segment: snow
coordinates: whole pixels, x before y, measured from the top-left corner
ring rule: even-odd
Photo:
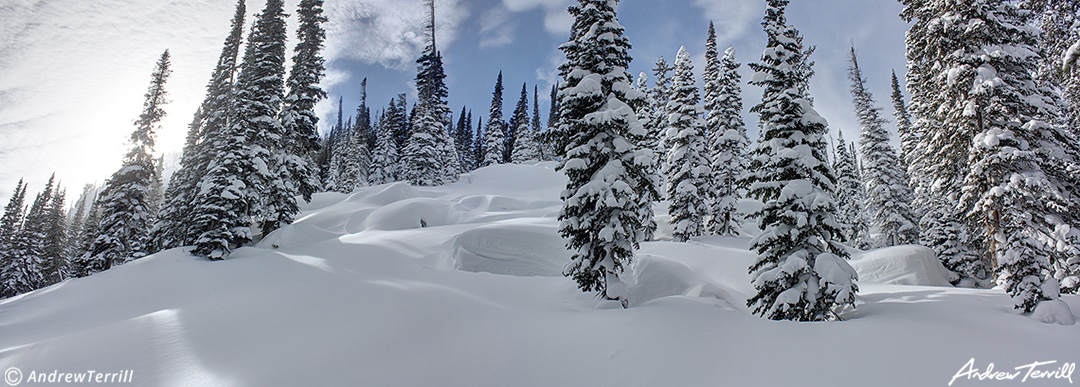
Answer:
[[[929,250],[914,245],[854,253],[850,262],[860,277],[857,307],[840,314],[844,321],[825,323],[773,322],[749,314],[744,303],[754,292],[747,269],[756,256],[747,249],[749,237],[701,237],[685,243],[666,241],[645,242],[621,279],[629,308],[597,300],[560,275],[570,256],[557,232],[558,197],[567,180],[550,162],[531,165],[500,165],[483,168],[443,187],[413,187],[399,183],[362,188],[348,194],[318,193],[293,224],[277,230],[254,247],[236,249],[228,260],[212,262],[173,249],[93,275],[0,301],[0,370],[18,366],[25,375],[30,371],[134,370],[134,385],[218,386],[373,385],[413,386],[550,385],[648,386],[661,385],[827,385],[876,386],[945,385],[970,358],[1006,368],[1048,360],[1075,362],[1080,328],[1039,322],[1068,322],[1080,304],[1080,296],[1062,295],[1059,302],[1043,302],[1030,318],[1012,312],[1012,300],[1001,290],[951,288]],[[665,203],[657,205],[658,237],[671,239]],[[740,207],[761,206],[746,200]]]

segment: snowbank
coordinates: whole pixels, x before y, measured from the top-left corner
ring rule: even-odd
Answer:
[[[849,262],[858,274],[860,283],[872,283],[910,285],[951,287],[950,279],[955,278],[955,274],[945,268],[932,250],[924,246],[912,245],[903,245],[878,249],[860,253],[855,252]]]

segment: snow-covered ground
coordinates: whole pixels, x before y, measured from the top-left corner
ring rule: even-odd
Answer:
[[[174,249],[89,277],[73,280],[0,302],[0,369],[18,368],[25,386],[30,372],[117,372],[131,369],[135,385],[350,386],[805,386],[945,386],[972,359],[980,372],[993,362],[995,372],[1042,361],[1059,362],[1037,368],[1048,371],[1080,360],[1080,326],[1051,325],[1013,313],[1010,300],[1002,291],[949,288],[948,274],[925,247],[903,246],[856,254],[851,261],[862,277],[857,308],[842,314],[845,321],[825,323],[774,322],[750,315],[744,302],[752,293],[746,268],[754,258],[746,249],[749,239],[709,237],[687,243],[645,242],[625,280],[630,287],[630,309],[595,299],[559,273],[569,257],[557,232],[558,196],[566,179],[547,164],[528,166],[502,165],[481,169],[446,187],[420,188],[397,184],[365,188],[350,195],[319,193],[296,223],[268,236],[255,247],[241,249],[223,262],[210,262]],[[952,385],[1002,385],[1008,382],[959,378]],[[1068,379],[1038,379],[1025,384],[1066,386]],[[1062,296],[1073,310],[1080,310],[1080,297]]]

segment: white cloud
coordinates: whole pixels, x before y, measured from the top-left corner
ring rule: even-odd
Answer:
[[[718,42],[727,42],[719,44],[725,46],[738,39],[747,31],[749,26],[754,26],[764,13],[764,2],[740,0],[694,0],[692,4],[703,9],[705,18],[714,22],[716,30]]]
[[[480,37],[479,46],[483,48],[504,46],[513,42],[514,38],[514,24],[510,22],[510,13],[508,9],[504,7],[498,6],[484,12],[481,16],[480,21]]]
[[[347,58],[370,64],[379,64],[388,68],[407,69],[427,44],[424,28],[426,24],[427,11],[422,0],[369,0],[360,2],[327,2],[327,12],[330,22],[326,28],[328,32],[325,55],[329,59]],[[436,0],[436,20],[437,42],[440,47],[448,47],[457,37],[460,25],[469,15],[469,11],[462,0]]]
[[[547,32],[554,34],[567,34],[572,24],[573,20],[566,11],[567,7],[571,4],[571,0],[502,0],[503,6],[511,12],[522,12],[538,8],[542,8],[544,12],[544,25]]]

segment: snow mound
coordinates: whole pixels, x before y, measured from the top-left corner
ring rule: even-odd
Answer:
[[[453,259],[456,270],[522,276],[561,276],[563,266],[570,261],[570,253],[564,247],[564,241],[558,234],[557,227],[552,225],[516,224],[493,224],[472,229],[457,236],[453,244]]]
[[[264,238],[255,246],[261,248],[286,248],[310,245],[322,241],[338,237],[338,234],[334,233],[313,225],[301,223],[278,229]]]
[[[358,230],[348,230],[353,233],[362,231],[375,230],[383,230],[387,231],[415,229],[425,227],[431,227],[442,226],[456,223],[459,219],[456,203],[443,200],[428,198],[412,198],[399,200],[378,208],[366,216]]]
[[[901,245],[873,250],[862,253],[855,253],[849,262],[858,274],[860,283],[873,283],[907,285],[951,287],[950,279],[954,278],[955,274],[945,268],[937,258],[933,250],[923,246],[913,245]]]
[[[376,205],[385,205],[399,201],[409,199],[421,197],[419,191],[411,185],[401,182],[397,182],[385,185],[367,188],[350,198],[350,201],[355,200],[361,200],[368,203]],[[383,189],[371,193],[367,193],[380,187]]]
[[[723,290],[712,281],[693,271],[686,265],[677,261],[653,255],[638,255],[625,281],[628,288],[628,305],[632,307],[665,297],[677,296],[700,297],[714,298],[722,300],[728,299],[728,293]]]
[[[1059,299],[1040,301],[1032,313],[1030,317],[1047,324],[1070,325],[1075,325],[1075,318],[1068,304]]]

